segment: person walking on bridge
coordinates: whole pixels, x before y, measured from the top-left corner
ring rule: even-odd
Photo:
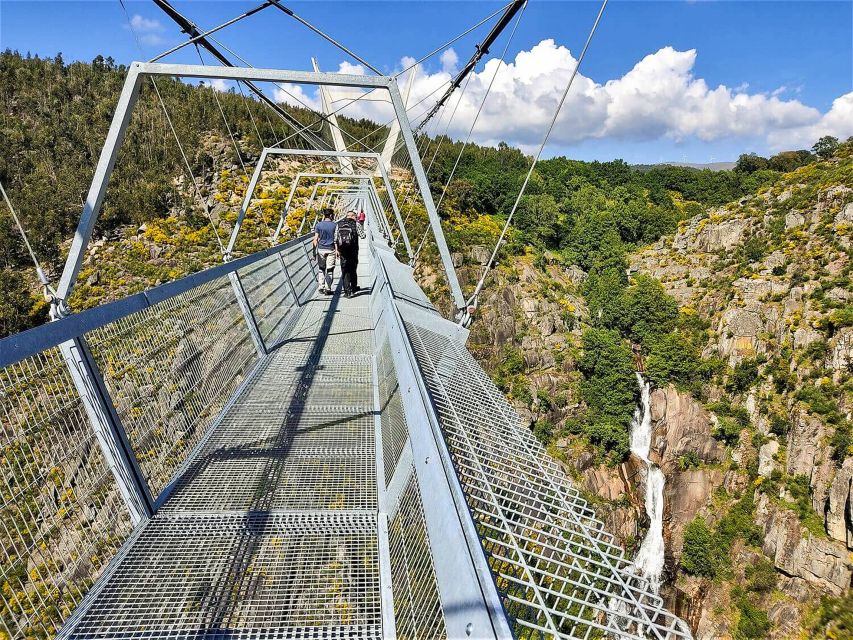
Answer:
[[[313,242],[313,246],[319,270],[318,275],[318,293],[331,294],[337,252],[335,245],[335,237],[337,228],[333,220],[333,210],[329,208],[323,208],[323,219],[315,225]]]
[[[341,276],[345,297],[349,298],[358,290],[357,277],[358,251],[359,235],[355,211],[350,211],[343,220],[338,223],[335,234],[335,243],[337,252],[341,262]]]

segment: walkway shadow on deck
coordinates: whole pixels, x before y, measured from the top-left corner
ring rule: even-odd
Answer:
[[[340,305],[340,286],[337,291],[331,298],[314,298],[307,304],[329,304],[303,365],[294,369],[298,374],[288,391],[297,390],[284,412],[280,432],[266,435],[259,441],[234,447],[216,448],[202,452],[202,457],[195,461],[177,481],[173,491],[163,506],[167,513],[170,501],[180,501],[183,489],[191,486],[211,463],[224,460],[268,458],[257,478],[250,502],[251,506],[246,523],[246,531],[238,536],[228,554],[228,566],[211,585],[200,605],[210,613],[206,627],[201,633],[202,637],[210,636],[226,638],[236,633],[228,630],[228,621],[241,600],[251,598],[253,593],[264,587],[257,584],[257,578],[249,571],[264,541],[264,534],[276,528],[271,513],[276,493],[275,489],[288,465],[295,434],[306,408],[301,400],[312,387],[324,348]],[[281,342],[254,376],[254,381],[260,381],[269,367],[274,365],[275,351],[287,348],[289,344],[306,341],[308,337],[295,337]],[[311,431],[322,429],[364,415],[373,415],[374,411],[354,410],[352,415],[340,417],[311,427]],[[330,610],[324,613],[329,619],[322,624],[336,625],[368,624],[362,615],[357,615],[355,620],[345,624],[338,614]],[[287,603],[280,603],[280,612],[290,609]],[[229,412],[240,412],[239,403],[230,408]],[[243,392],[244,396],[252,391],[251,383]],[[372,396],[365,405],[372,406]],[[324,612],[317,612],[319,618]]]

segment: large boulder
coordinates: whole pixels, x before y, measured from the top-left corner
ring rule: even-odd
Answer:
[[[851,504],[851,487],[853,487],[853,458],[847,458],[842,466],[838,469],[828,490],[827,505],[825,515],[825,522],[827,534],[834,539],[846,544],[849,549],[853,549],[853,504]]]
[[[759,498],[756,510],[756,521],[764,530],[763,553],[772,559],[776,568],[789,576],[800,578],[817,586],[822,590],[839,596],[852,585],[853,569],[846,548],[836,542],[811,535],[801,524],[796,513],[781,507],[770,500],[765,494]]]

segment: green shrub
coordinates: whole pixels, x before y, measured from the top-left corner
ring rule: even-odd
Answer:
[[[717,561],[715,555],[715,546],[713,533],[701,516],[696,516],[685,528],[683,549],[681,559],[681,566],[688,574],[713,578],[717,573]]]
[[[679,457],[678,462],[679,468],[683,471],[690,469],[694,469],[700,466],[702,461],[699,456],[695,451],[690,450],[686,452],[681,456]]]
[[[771,433],[780,437],[786,437],[790,429],[790,422],[786,417],[777,413],[775,413],[770,416],[770,433]]]
[[[818,618],[812,630],[812,637],[816,638],[821,637],[832,638],[836,640],[853,640],[853,589],[841,597],[822,596],[820,608],[818,610]]]
[[[831,438],[830,443],[832,451],[831,457],[839,466],[851,452],[853,448],[853,425],[848,421],[844,421],[837,426]]]
[[[766,639],[771,627],[767,613],[764,609],[751,603],[746,597],[738,598],[737,604],[740,614],[735,634],[736,640],[762,640]]]
[[[589,441],[604,452],[615,462],[623,461],[627,456],[630,450],[630,441],[629,434],[624,424],[610,418],[600,417],[591,421],[586,426],[585,432]]]
[[[545,418],[541,418],[534,423],[533,430],[534,435],[545,445],[549,444],[553,440],[554,432],[554,424],[549,420]]]
[[[734,369],[730,377],[727,388],[731,393],[744,393],[758,381],[759,371],[759,364],[757,360],[751,359],[747,359],[737,364]]]
[[[645,374],[656,386],[661,387],[669,383],[673,383],[683,390],[689,389],[699,382],[699,378],[701,371],[701,359],[698,351],[684,335],[678,332],[673,332],[654,340],[650,348],[650,354],[646,360]]]
[[[771,593],[776,586],[778,577],[773,562],[763,556],[754,564],[747,566],[745,570],[745,576],[747,579],[747,590],[758,593]]]

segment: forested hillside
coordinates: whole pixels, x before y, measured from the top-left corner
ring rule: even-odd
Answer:
[[[632,552],[649,529],[645,491],[648,469],[630,449],[630,431],[641,396],[636,374],[648,384],[652,442],[648,458],[665,474],[663,521],[666,556],[662,593],[701,638],[851,638],[853,426],[853,286],[851,282],[851,230],[853,226],[853,142],[823,138],[810,150],[795,150],[767,158],[745,153],[730,172],[670,166],[632,167],[619,160],[601,163],[554,158],[539,163],[486,287],[468,345],[540,439],[569,470],[613,532]],[[0,56],[0,135],[4,142],[0,174],[38,251],[56,274],[74,227],[121,85],[123,70],[108,60],[72,64],[5,53]],[[98,303],[203,267],[218,260],[211,227],[199,212],[155,95],[145,88],[77,292],[77,306]],[[245,186],[216,102],[218,96],[245,160],[285,132],[259,105],[236,95],[164,80],[159,83],[195,172],[218,213],[217,225],[227,233]],[[501,143],[496,147],[467,146],[442,202],[441,215],[466,294],[478,280],[531,161],[520,151]],[[12,333],[45,319],[20,239],[5,212],[0,218],[3,270],[0,288],[0,333]],[[420,141],[436,200],[440,199],[462,144],[441,138]],[[438,305],[448,304],[434,249],[428,242],[416,275]],[[265,184],[264,216],[277,217],[288,188],[271,180]],[[377,128],[375,123],[342,121],[357,138]],[[411,226],[423,228],[422,211],[414,211]],[[303,123],[313,121],[308,111],[291,110]],[[367,142],[381,145],[382,130]]]
[[[52,59],[24,57],[13,51],[0,52],[0,178],[21,218],[34,249],[53,276],[62,270],[63,244],[73,235],[124,79],[126,70],[109,59],[97,58],[91,63],[65,63],[60,54]],[[180,188],[186,172],[178,149],[152,85],[144,82],[95,232],[99,237],[125,226],[137,227],[146,222],[179,213],[195,230],[203,230],[208,220],[200,220],[193,189]],[[246,100],[236,91],[215,93],[210,87],[199,87],[164,78],[156,82],[196,177],[204,184],[215,180],[209,146],[210,138],[229,140],[228,131],[219,108],[224,111],[228,123],[239,142],[244,160],[257,156],[261,148],[294,132],[257,101]],[[19,234],[4,206],[0,219],[0,336],[15,332],[46,320],[45,305],[32,296],[34,289],[29,259]],[[343,119],[341,127],[370,146],[382,142],[383,130],[372,123]],[[293,116],[307,125],[316,122],[316,116],[307,110],[287,107]],[[233,145],[223,148],[230,161],[238,161]]]

